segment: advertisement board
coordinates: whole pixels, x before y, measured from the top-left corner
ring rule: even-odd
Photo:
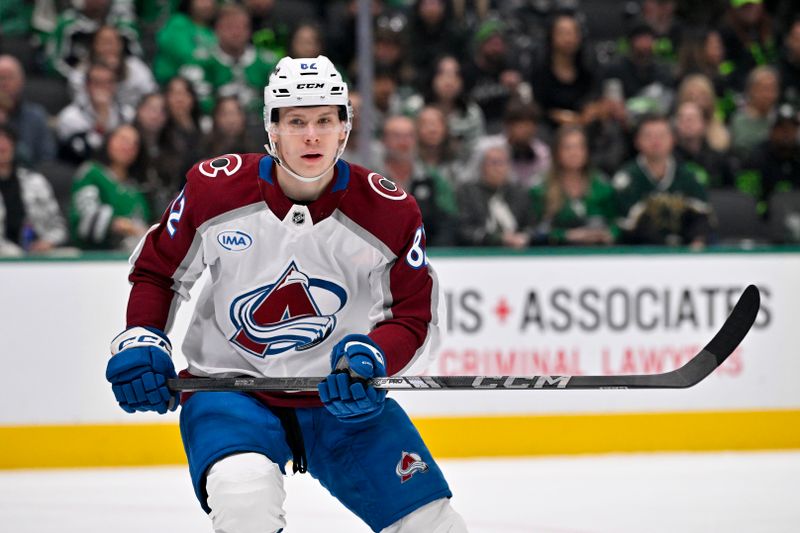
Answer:
[[[800,391],[795,378],[800,372],[800,330],[796,318],[800,313],[800,253],[563,254],[536,253],[528,255],[432,257],[448,313],[441,323],[446,335],[428,375],[591,375],[644,374],[670,371],[684,364],[712,338],[745,287],[753,282],[761,291],[762,305],[754,327],[735,353],[707,379],[691,389],[659,390],[618,390],[422,391],[393,393],[414,419],[433,448],[444,456],[457,456],[677,449],[752,449],[800,446]],[[124,327],[128,265],[123,261],[0,261],[0,341],[5,367],[0,376],[0,451],[5,458],[0,467],[147,464],[183,461],[174,412],[162,417],[152,413],[126,414],[118,408],[104,376],[109,340]],[[171,332],[177,369],[186,366],[180,349],[194,304],[193,300],[182,305]],[[125,443],[147,440],[172,443],[143,455]],[[195,295],[205,282],[202,277],[193,290]]]

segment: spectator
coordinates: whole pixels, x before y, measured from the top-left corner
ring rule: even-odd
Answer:
[[[639,23],[632,27],[628,34],[630,45],[630,51],[609,68],[606,78],[615,78],[620,80],[622,84],[624,97],[627,100],[644,95],[646,88],[655,86],[663,90],[670,88],[673,83],[672,76],[668,67],[654,54],[655,36],[653,30],[647,24]],[[663,107],[662,102],[655,101],[651,105]]]
[[[167,116],[165,98],[159,91],[144,96],[137,107],[133,124],[139,133],[140,141],[140,155],[137,168],[132,171],[133,177],[139,184],[140,188],[147,198],[151,213],[162,213],[179,189],[183,179],[176,172],[168,146],[166,131]]]
[[[534,213],[539,221],[535,242],[545,244],[570,244],[579,245],[612,244],[618,236],[615,191],[602,173],[590,167],[587,137],[582,128],[573,125],[561,127],[556,133],[552,147],[553,164],[543,183],[530,190]]]
[[[410,43],[425,43],[424,46],[410,46],[410,60],[415,73],[416,87],[422,92],[427,85],[427,76],[432,71],[437,58],[447,55],[452,56],[461,62],[466,43],[466,37],[460,24],[454,17],[453,0],[416,0],[412,8],[411,18],[408,31]]]
[[[450,140],[457,158],[463,162],[471,157],[476,141],[485,134],[485,122],[482,110],[469,96],[465,91],[460,62],[453,56],[443,56],[434,61],[434,69],[429,76],[427,84],[422,96],[413,97],[408,100],[409,108],[412,113],[416,113],[424,105],[432,105],[437,107],[446,115]]]
[[[168,171],[170,175],[181,180],[190,167],[194,164],[195,150],[203,134],[200,106],[192,85],[185,78],[175,77],[169,81],[165,89],[165,95],[167,115],[167,122],[164,135],[165,141],[165,158],[172,163]]]
[[[767,216],[768,202],[773,193],[800,189],[800,119],[797,109],[787,103],[780,106],[775,120],[771,127],[767,140],[757,146],[751,155],[743,164],[743,169],[737,176],[737,187],[755,197],[759,211],[763,216]]]
[[[32,29],[31,18],[34,6],[32,2],[4,2],[0,3],[0,35],[17,36],[26,36],[30,35]]]
[[[323,41],[322,36],[321,29],[316,22],[302,22],[296,26],[290,37],[289,41],[288,56],[294,58],[313,58],[322,54]]]
[[[68,79],[70,73],[78,64],[89,61],[92,38],[101,26],[108,25],[116,27],[125,41],[125,46],[131,54],[142,56],[141,48],[135,25],[135,15],[132,9],[132,2],[121,2],[110,0],[85,0],[73,3],[76,7],[67,9],[57,17],[55,30],[47,37],[46,48],[48,66]]]
[[[535,220],[532,208],[525,188],[511,182],[511,162],[509,148],[501,142],[485,147],[480,156],[479,169],[480,177],[472,182],[462,184],[457,193],[459,212],[458,234],[460,244],[470,246],[500,246],[515,249],[521,249],[528,246],[534,232]]]
[[[263,151],[262,144],[248,137],[245,126],[246,118],[240,102],[234,95],[217,99],[213,114],[213,128],[204,138],[200,145],[200,151],[196,154],[198,159],[233,153],[250,153]]]
[[[362,152],[360,143],[361,119],[361,113],[362,99],[360,95],[357,91],[351,89],[349,92],[349,99],[353,112],[353,116],[351,130],[345,150],[340,157],[349,163],[356,164],[363,166],[369,166],[370,160],[362,158]],[[372,143],[368,143],[369,147],[368,152],[372,150]],[[374,140],[376,144],[380,141]]]
[[[242,4],[249,14],[253,31],[252,42],[258,50],[279,57],[286,55],[291,43],[291,29],[294,23],[308,18],[313,7],[309,1],[294,0],[290,2],[273,0],[244,0]],[[319,54],[303,55],[297,57],[315,57]]]
[[[443,177],[431,169],[427,169],[418,156],[418,151],[415,124],[411,118],[400,115],[394,115],[385,120],[383,130],[383,140],[384,152],[373,167],[383,175],[394,181],[403,189],[414,197],[419,205],[426,233],[426,241],[429,246],[448,246],[454,244],[454,217],[456,213],[455,195],[452,188]]]
[[[122,125],[111,132],[97,160],[87,162],[79,168],[73,187],[70,222],[73,238],[82,248],[103,249],[113,249],[130,252],[147,231],[150,214],[146,198],[130,174],[131,169],[135,167],[140,151],[139,136],[134,126]]]
[[[721,33],[725,50],[732,67],[731,82],[736,92],[742,92],[745,87],[748,73],[756,67],[775,63],[777,56],[777,49],[775,40],[773,36],[775,32],[771,19],[763,8],[762,0],[730,0],[730,7],[727,14],[727,19],[722,28]]]
[[[465,63],[463,73],[464,82],[471,99],[480,106],[486,121],[486,131],[491,134],[498,133],[502,128],[501,118],[508,103],[512,98],[519,98],[522,77],[503,33],[505,27],[498,21],[490,20],[485,22],[479,27],[474,36],[474,53]]]
[[[451,186],[455,187],[459,177],[459,173],[463,170],[458,164],[455,158],[447,128],[447,122],[444,113],[438,108],[434,106],[426,106],[420,110],[416,117],[416,122],[419,156],[427,171],[440,174]]]
[[[676,0],[643,0],[641,9],[642,19],[653,29],[654,37],[654,51],[655,55],[666,62],[673,63],[677,60],[677,53],[682,43],[682,35],[681,26],[675,16]]]
[[[630,155],[631,151],[631,145],[629,137],[629,126],[621,82],[617,79],[607,79],[603,84],[603,89],[600,98],[585,107],[582,114],[582,119],[588,139],[591,165],[607,174],[613,174]]]
[[[216,43],[216,37],[210,26],[212,21],[216,15],[217,5],[216,0],[181,0],[176,12],[168,19],[166,23],[158,32],[156,36],[157,51],[153,64],[153,71],[156,79],[159,83],[164,84],[179,73],[180,69],[183,65],[197,62],[200,57],[207,56]]]
[[[667,119],[656,115],[644,115],[635,134],[635,145],[639,155],[614,175],[613,183],[618,199],[618,213],[623,217],[618,224],[624,232],[623,237],[627,242],[634,244],[663,244],[674,245],[689,244],[695,249],[701,248],[707,243],[711,228],[709,220],[710,211],[705,190],[689,167],[676,161],[673,155],[673,134]]]
[[[20,165],[15,156],[16,136],[8,126],[0,126],[0,231],[0,256],[19,256],[26,252],[45,252],[65,243],[67,236],[66,224],[60,211],[51,186],[44,176]]]
[[[754,147],[767,139],[777,106],[780,90],[780,85],[777,71],[774,67],[762,66],[754,69],[748,76],[747,80],[744,106],[735,113],[731,120],[732,147],[735,152],[742,160],[747,158]]]
[[[123,40],[117,29],[111,26],[101,26],[94,35],[91,44],[88,62],[80,64],[70,72],[68,79],[74,93],[79,93],[85,91],[86,79],[86,70],[89,64],[101,63],[115,71],[118,80],[116,98],[121,105],[135,107],[143,96],[158,89],[153,76],[148,66],[139,58],[126,53]]]
[[[716,110],[721,119],[725,120],[735,110],[737,94],[733,89],[729,78],[733,68],[732,63],[726,59],[723,43],[719,31],[713,28],[703,28],[698,30],[687,31],[679,48],[677,78],[680,83],[690,75],[699,74],[708,78],[712,83],[716,97]]]
[[[530,79],[535,98],[543,112],[548,124],[553,128],[566,124],[581,124],[581,113],[585,105],[593,99],[597,81],[595,69],[589,65],[584,49],[584,38],[576,15],[570,12],[561,12],[554,16],[548,28],[543,58],[534,70]]]
[[[687,27],[700,27],[718,23],[723,17],[727,8],[728,0],[715,0],[711,2],[692,2],[678,1],[677,11],[683,24]]]
[[[779,61],[779,68],[781,83],[782,101],[789,102],[796,106],[800,106],[800,17],[793,21],[784,39],[783,47]]]
[[[116,100],[117,78],[115,71],[99,62],[88,66],[86,78],[86,91],[76,95],[72,103],[60,112],[56,120],[56,131],[60,147],[60,158],[75,162],[81,162],[91,157],[101,147],[106,133],[132,120],[134,112],[132,108],[122,105]]]
[[[324,48],[332,54],[331,59],[336,65],[341,65],[352,75],[355,71],[356,47],[358,0],[343,0],[335,2],[328,2],[325,30],[326,44]],[[370,2],[371,20],[375,21],[376,31],[378,26],[392,26],[402,31],[405,26],[405,17],[401,12],[388,6],[389,2],[375,0]]]
[[[392,69],[386,68],[376,68],[373,80],[373,133],[376,138],[380,137],[383,130],[384,121],[387,117],[401,113],[404,107],[404,102],[398,90],[399,82],[395,73]]]
[[[401,30],[405,29],[388,25],[377,27],[374,35],[373,54],[376,69],[392,72],[398,83],[398,88],[404,97],[412,93],[415,73],[409,60],[407,52],[409,48],[407,35]],[[357,78],[356,61],[350,71],[353,78]]]
[[[675,133],[676,139],[675,156],[678,161],[684,163],[693,170],[701,184],[708,188],[717,188],[733,186],[733,172],[724,153],[715,150],[709,146],[707,139],[708,123],[700,106],[690,100],[679,105],[675,115]]]
[[[512,183],[522,186],[526,190],[532,186],[540,184],[544,174],[551,167],[551,156],[549,147],[538,136],[539,109],[533,104],[526,104],[511,102],[504,114],[504,134],[490,136],[479,142],[478,152],[481,152],[480,146],[489,146],[499,144],[505,144],[509,147],[511,156],[511,177]]]
[[[689,74],[702,74],[713,80],[720,74],[721,65],[725,62],[725,52],[719,32],[713,28],[698,28],[687,33],[678,52],[677,79],[681,80]]]
[[[25,75],[22,67],[18,60],[9,55],[0,55],[0,124],[7,123],[19,134],[16,146],[18,162],[24,166],[32,167],[43,161],[55,159],[57,149],[55,139],[47,124],[47,113],[41,105],[28,101],[25,97],[24,89],[25,83]]]
[[[684,78],[678,88],[676,102],[677,107],[686,102],[696,103],[700,108],[707,124],[706,139],[711,148],[719,152],[726,152],[730,146],[731,135],[720,116],[716,103],[714,90],[711,81],[705,76],[701,74],[693,74]]]
[[[237,96],[245,109],[254,117],[261,117],[264,84],[277,62],[277,57],[266,51],[257,49],[250,43],[251,35],[250,17],[243,8],[234,4],[226,4],[220,8],[214,26],[217,43],[206,57],[195,57],[195,63],[184,65],[180,70],[181,74],[192,82],[200,99],[201,107],[207,113],[212,111],[216,96]]]

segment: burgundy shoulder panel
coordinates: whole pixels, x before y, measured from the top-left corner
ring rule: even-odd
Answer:
[[[409,238],[422,224],[420,212],[415,200],[391,179],[358,165],[350,164],[351,172],[348,191],[339,208],[345,215],[381,241],[397,255],[403,250]]]
[[[227,154],[198,162],[187,172],[187,189],[191,189],[194,204],[191,206],[193,223],[198,227],[207,220],[231,210],[257,202],[261,199],[258,183],[259,162],[267,154]]]

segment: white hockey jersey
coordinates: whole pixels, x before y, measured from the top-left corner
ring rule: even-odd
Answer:
[[[438,346],[441,301],[437,279],[425,256],[425,236],[417,203],[389,180],[362,167],[338,161],[332,182],[320,198],[306,205],[296,204],[284,195],[276,179],[272,158],[261,154],[230,154],[197,164],[187,175],[187,185],[132,255],[131,290],[127,315],[128,327],[149,326],[168,331],[179,302],[206,268],[210,270],[210,282],[202,289],[182,348],[189,365],[183,375],[226,377],[241,376],[324,376],[330,372],[330,352],[335,343],[349,333],[367,333],[385,352],[389,375],[422,372]],[[264,398],[275,405],[319,405],[314,394],[263,394]]]

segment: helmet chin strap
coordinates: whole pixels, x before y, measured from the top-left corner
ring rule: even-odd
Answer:
[[[264,145],[267,151],[279,165],[293,177],[298,180],[304,183],[313,183],[318,181],[324,177],[331,169],[333,169],[343,153],[350,135],[350,129],[348,127],[345,138],[341,143],[336,155],[331,165],[324,170],[321,174],[313,177],[304,177],[295,172],[286,164],[282,160],[278,153],[277,145],[273,140],[270,134],[268,132],[268,144]]]
[[[338,158],[335,159],[331,165],[327,168],[320,174],[316,176],[312,177],[304,177],[298,174],[291,169],[288,165],[284,164],[280,157],[276,156],[278,155],[271,154],[276,163],[292,176],[294,178],[302,182],[307,183],[313,183],[318,181],[333,168],[338,160]],[[268,148],[269,144],[264,146]]]

